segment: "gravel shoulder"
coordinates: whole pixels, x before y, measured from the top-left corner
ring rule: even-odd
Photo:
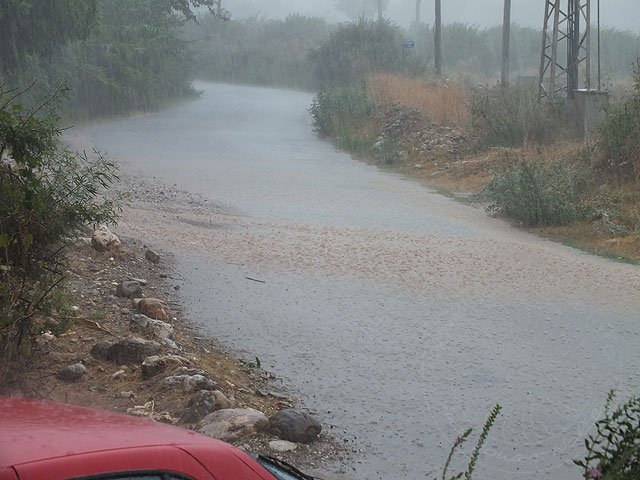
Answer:
[[[64,299],[68,309],[56,316],[39,319],[38,325],[43,333],[37,337],[25,369],[0,389],[3,394],[24,395],[149,417],[155,420],[195,429],[198,423],[183,416],[199,390],[168,384],[163,380],[171,371],[145,379],[144,367],[138,364],[120,365],[96,355],[96,345],[113,343],[133,335],[150,341],[154,335],[136,328],[132,319],[138,313],[133,300],[117,295],[118,285],[125,281],[134,280],[142,284],[142,297],[158,299],[167,305],[170,313],[167,323],[174,329],[170,341],[162,346],[158,355],[172,355],[181,358],[181,370],[202,373],[228,401],[228,408],[255,409],[269,417],[285,409],[305,410],[303,401],[288,391],[277,374],[262,369],[257,358],[253,363],[239,359],[224,348],[213,338],[202,335],[195,321],[185,316],[180,297],[179,286],[180,272],[176,271],[171,253],[158,250],[161,261],[154,263],[145,258],[145,253],[154,246],[145,244],[144,238],[127,236],[126,227],[116,227],[121,246],[101,253],[91,246],[91,228],[72,239],[66,253],[68,297]],[[124,195],[126,207],[123,213],[122,225],[150,210],[170,215],[179,209],[199,213],[224,213],[226,209],[195,196],[160,183],[124,176],[112,194]],[[327,471],[340,471],[348,453],[325,431],[311,444],[296,443],[293,451],[280,452],[269,445],[278,437],[262,431],[255,435],[241,435],[229,441],[245,450],[264,453],[284,460],[308,472],[321,473],[325,479]],[[63,369],[76,364],[84,364],[83,374],[76,378],[64,378]]]

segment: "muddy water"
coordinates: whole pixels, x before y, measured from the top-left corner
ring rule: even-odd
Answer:
[[[481,423],[495,402],[505,407],[483,454],[476,479],[576,479],[581,474],[570,462],[581,453],[582,442],[611,387],[624,394],[637,393],[640,377],[640,335],[638,327],[640,272],[636,267],[614,263],[518,232],[484,214],[481,209],[457,204],[413,182],[360,163],[313,136],[306,110],[312,98],[304,93],[200,83],[203,98],[156,114],[81,127],[75,132],[120,161],[127,172],[155,178],[207,197],[225,208],[201,209],[185,205],[143,206],[128,210],[121,228],[175,254],[183,276],[181,285],[189,314],[208,332],[247,357],[256,357],[299,389],[307,406],[351,448],[362,451],[338,476],[356,479],[434,478],[456,434]]]

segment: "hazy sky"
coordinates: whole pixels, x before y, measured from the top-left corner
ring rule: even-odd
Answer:
[[[256,14],[271,18],[280,18],[295,12],[305,15],[322,16],[335,22],[347,19],[333,8],[334,0],[223,0],[223,6],[232,13],[232,18],[241,18]],[[443,0],[443,21],[448,22],[456,21],[486,26],[499,25],[502,20],[503,0]],[[640,32],[640,0],[601,0],[602,25],[610,27]],[[517,24],[542,27],[545,0],[512,0],[512,18]],[[386,15],[396,23],[405,25],[412,21],[415,15],[415,0],[390,0]],[[434,0],[422,0],[423,22],[433,22]],[[597,0],[592,0],[594,15]]]

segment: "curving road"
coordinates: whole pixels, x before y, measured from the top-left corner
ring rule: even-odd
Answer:
[[[476,208],[458,204],[404,178],[355,161],[313,135],[306,110],[312,98],[306,93],[225,85],[199,84],[203,98],[155,114],[82,126],[74,132],[119,161],[127,172],[159,179],[208,198],[226,208],[205,210],[130,211],[125,218],[126,230],[174,253],[184,278],[182,289],[190,317],[229,347],[248,356],[256,356],[298,388],[308,406],[348,444],[363,451],[339,477],[358,479],[433,478],[455,437],[471,425],[479,426],[496,402],[505,409],[491,435],[475,479],[578,479],[581,473],[570,461],[582,452],[584,437],[599,414],[609,388],[620,389],[620,397],[637,392],[640,379],[639,268],[591,256],[517,231]]]

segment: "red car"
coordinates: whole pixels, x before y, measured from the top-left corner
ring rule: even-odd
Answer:
[[[81,407],[21,398],[0,398],[0,480],[248,480],[278,480],[311,479],[295,469],[274,459],[260,456],[253,458],[230,445],[188,430],[173,427],[144,419]]]

